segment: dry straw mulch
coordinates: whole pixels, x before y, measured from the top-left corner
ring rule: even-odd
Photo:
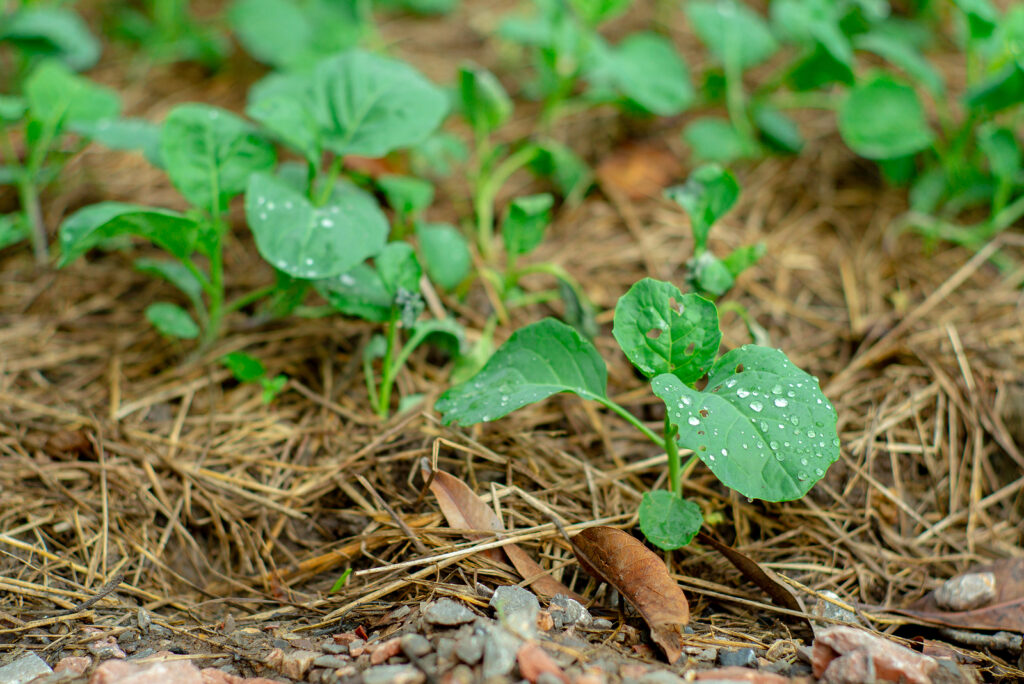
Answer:
[[[129,253],[96,254],[62,271],[36,273],[26,250],[12,249],[0,256],[0,650],[33,642],[49,652],[77,641],[75,625],[144,605],[167,624],[193,632],[230,614],[239,626],[278,623],[302,631],[371,619],[397,604],[442,595],[471,595],[473,584],[518,581],[509,571],[469,555],[474,546],[448,531],[417,473],[424,456],[464,479],[491,503],[527,548],[578,592],[588,586],[551,519],[577,528],[598,522],[634,528],[640,494],[663,482],[666,457],[623,422],[572,396],[560,396],[492,424],[461,430],[443,428],[429,406],[446,385],[445,360],[424,348],[398,380],[398,394],[425,393],[420,407],[382,422],[368,410],[359,358],[373,327],[339,317],[257,324],[239,314],[219,344],[198,361],[148,328],[141,311],[156,298],[174,297],[166,287],[132,272]],[[740,171],[744,196],[716,233],[716,250],[763,239],[768,253],[726,297],[745,306],[798,365],[817,375],[838,410],[843,456],[806,499],[778,505],[746,500],[725,489],[700,465],[686,485],[718,533],[752,557],[813,591],[832,590],[848,601],[880,606],[902,606],[954,573],[990,559],[1020,555],[1024,494],[1024,269],[1024,238],[1011,232],[976,254],[898,232],[904,193],[885,188],[870,166],[850,156],[822,117],[807,117],[810,145],[800,159],[768,159]],[[610,368],[611,395],[656,425],[662,409],[616,348],[610,334],[610,308],[634,281],[646,275],[679,282],[693,244],[682,211],[660,198],[611,201],[600,192],[560,214],[539,256],[567,267],[604,311],[598,345]],[[665,556],[693,600],[695,619],[730,640],[766,645],[787,633],[758,594],[707,548],[693,547]],[[96,195],[173,205],[173,191],[138,161],[91,149],[72,165],[69,183],[48,203],[50,218]],[[242,348],[291,378],[284,394],[264,407],[255,387],[237,386],[214,359]],[[230,250],[226,269],[239,292],[270,280],[249,241],[242,237]],[[135,113],[155,113],[199,93],[151,83],[136,87]],[[568,121],[561,133],[576,145],[590,139],[579,131],[617,129],[617,117],[605,111]],[[488,304],[481,298],[450,305],[478,332]],[[741,320],[724,314],[726,349],[750,341]],[[674,147],[679,121],[648,133]],[[516,314],[516,326],[558,311],[536,308]],[[82,604],[114,578],[117,590],[81,611]],[[458,58],[435,56],[423,68],[444,73]],[[341,592],[327,594],[339,575],[350,566],[354,574]],[[460,206],[444,204],[434,217],[457,221]],[[998,250],[1015,264],[1001,272],[989,258]],[[401,45],[410,55],[426,49],[413,41]],[[241,90],[217,100],[238,106]],[[222,93],[222,80],[195,85]],[[58,615],[79,609],[76,621]]]

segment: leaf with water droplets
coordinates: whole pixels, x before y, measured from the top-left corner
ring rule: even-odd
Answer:
[[[773,501],[793,500],[803,497],[839,456],[835,409],[821,391],[817,379],[796,367],[781,351],[754,345],[747,345],[727,353],[713,365],[704,391],[693,390],[671,374],[660,375],[652,381],[653,392],[666,403],[669,420],[678,427],[677,441],[682,448],[691,448],[723,483],[747,497]]]

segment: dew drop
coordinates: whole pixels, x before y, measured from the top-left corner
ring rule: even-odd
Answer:
[[[682,396],[680,399],[683,405],[689,406],[691,403],[691,399],[685,396]]]
[[[772,387],[771,392],[772,394],[779,395],[782,393],[782,388],[780,385],[776,385]]]
[[[774,440],[773,440],[769,442],[769,447],[773,450],[778,450],[779,446],[778,442]]]
[[[788,406],[788,401],[785,399],[780,397],[775,399],[774,402],[775,406],[781,408]]]
[[[694,426],[699,425],[700,421],[697,417],[693,416],[690,416],[687,422],[692,426]]]
[[[761,412],[763,409],[763,403],[755,401],[749,404],[750,409],[756,412]]]
[[[723,448],[721,451],[722,456],[728,456],[728,452],[727,449]]]
[[[799,418],[796,416],[791,416],[790,419],[790,423],[795,426],[799,425]]]
[[[800,461],[801,465],[805,466],[809,465],[807,464],[809,463],[807,458],[801,458]]]
[[[749,396],[750,396],[750,392],[746,390],[742,389],[736,391],[736,393],[737,397],[741,398],[745,398]]]

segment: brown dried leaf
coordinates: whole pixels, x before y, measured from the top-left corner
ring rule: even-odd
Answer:
[[[926,595],[906,609],[898,609],[893,612],[913,618],[923,623],[965,629],[986,629],[1019,632],[1024,631],[1024,558],[1011,558],[984,565],[949,580],[940,588]],[[970,608],[965,610],[955,610],[948,607]]]
[[[626,146],[614,152],[602,161],[597,168],[596,175],[605,192],[621,194],[631,199],[641,199],[660,196],[662,190],[680,174],[680,163],[674,154],[664,146],[647,143],[639,143]]]
[[[505,532],[504,527],[489,506],[460,479],[440,470],[432,471],[429,463],[424,460],[421,464],[424,478],[430,479],[433,472],[430,488],[437,498],[442,512],[452,529],[476,531],[465,533],[466,537],[473,541],[490,537],[482,530],[491,530],[496,533]],[[481,552],[499,562],[503,562],[506,556],[521,577],[526,580],[532,589],[543,596],[551,597],[561,593],[582,603],[584,599],[550,575],[521,548],[514,544],[508,544],[500,549],[491,549]]]
[[[670,664],[675,663],[682,654],[682,628],[689,622],[689,607],[683,591],[671,577],[664,562],[637,539],[618,529],[607,527],[594,527],[585,530],[572,539],[577,557],[583,569],[596,578],[606,581],[617,589],[641,615],[650,627],[653,639],[664,651]]]
[[[700,532],[697,536],[699,542],[710,546],[720,553],[731,563],[748,579],[762,589],[776,605],[796,612],[805,613],[805,609],[799,600],[777,577],[773,572],[762,567],[752,559],[704,532]],[[794,617],[808,637],[813,635],[813,629],[808,619],[803,617]]]

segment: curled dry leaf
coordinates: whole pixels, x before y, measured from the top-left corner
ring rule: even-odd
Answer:
[[[600,526],[587,529],[572,538],[575,553],[583,569],[595,577],[611,584],[641,615],[650,627],[653,639],[664,651],[670,664],[675,663],[683,653],[682,630],[689,620],[689,607],[683,591],[671,577],[664,562],[637,539],[618,529]]]
[[[1009,558],[975,568],[969,572],[950,579],[938,589],[926,595],[908,608],[892,611],[927,624],[966,629],[986,629],[1014,632],[1024,632],[1024,558]]]
[[[506,531],[497,516],[477,494],[461,480],[443,471],[433,469],[425,459],[420,463],[424,478],[430,481],[430,488],[437,498],[443,515],[453,529],[477,531],[465,534],[468,539],[476,540],[488,538],[485,530],[501,533]],[[508,544],[500,549],[492,549],[481,552],[494,560],[502,562],[507,558],[520,576],[527,580],[530,587],[539,594],[549,597],[562,594],[581,602],[585,600],[549,574],[521,548],[514,544]]]

